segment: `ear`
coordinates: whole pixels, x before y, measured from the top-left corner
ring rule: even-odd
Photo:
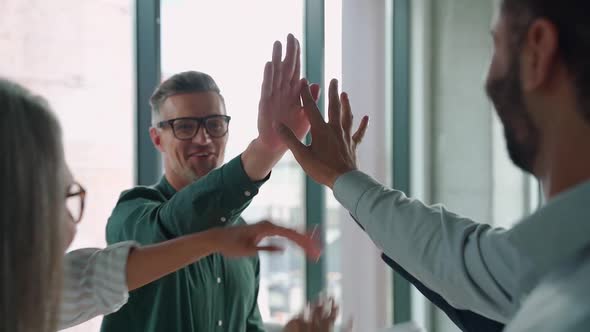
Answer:
[[[150,137],[154,146],[158,151],[163,152],[164,152],[164,149],[162,145],[161,139],[161,135],[160,131],[156,128],[154,127],[150,127],[149,131]]]
[[[545,19],[537,19],[530,26],[524,40],[523,45],[521,58],[522,62],[522,71],[523,89],[526,91],[534,90],[547,83],[551,76],[554,72],[557,61],[558,43],[559,45],[558,31],[553,23]]]

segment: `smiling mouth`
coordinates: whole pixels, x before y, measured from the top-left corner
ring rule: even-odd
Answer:
[[[192,157],[199,158],[206,158],[211,156],[215,156],[214,155],[213,153],[206,152],[202,152],[204,153],[195,153],[190,155],[189,158],[194,158]]]

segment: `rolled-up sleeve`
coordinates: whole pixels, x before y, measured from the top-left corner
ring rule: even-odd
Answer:
[[[335,197],[357,220],[374,242],[382,251],[428,287],[439,294],[456,308],[471,310],[492,319],[502,322],[508,321],[519,307],[514,295],[517,289],[515,274],[518,275],[521,258],[508,239],[507,231],[478,223],[450,212],[440,205],[428,206],[418,200],[409,198],[402,192],[384,187],[369,176],[359,171],[352,171],[338,178],[334,186]]]
[[[62,294],[62,300],[59,319],[59,329],[64,329],[81,323],[100,315],[108,314],[117,311],[128,301],[128,291],[126,279],[126,269],[128,256],[132,248],[137,246],[136,242],[128,241],[112,245],[104,249],[86,248],[73,251],[66,254],[64,258],[64,280]]]

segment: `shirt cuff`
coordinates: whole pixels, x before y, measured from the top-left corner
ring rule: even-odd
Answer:
[[[132,249],[140,245],[133,241],[126,241],[109,246],[102,250],[96,252],[91,259],[96,261],[92,266],[96,269],[92,275],[92,285],[94,285],[96,300],[102,308],[102,311],[108,313],[115,312],[127,303],[128,297],[127,272],[127,267],[128,257]]]
[[[341,205],[345,207],[362,227],[366,228],[366,226],[358,216],[358,210],[361,200],[367,191],[376,186],[381,186],[380,184],[368,175],[360,171],[356,170],[344,174],[337,178],[333,187],[333,192],[335,197]]]
[[[239,155],[226,164],[221,170],[222,174],[223,183],[228,190],[236,197],[240,197],[243,202],[250,200],[256,195],[257,195],[261,186],[269,180],[270,174],[262,180],[258,181],[252,181],[246,173],[242,162],[241,155]]]

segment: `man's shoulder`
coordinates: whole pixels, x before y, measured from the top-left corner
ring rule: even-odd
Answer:
[[[590,289],[586,286],[590,277],[590,252],[587,247],[581,254],[566,262],[545,278],[539,284],[529,295],[525,300],[519,311],[509,326],[506,331],[512,332],[553,331],[569,331],[573,332],[590,330]]]
[[[137,200],[158,202],[162,202],[166,201],[166,198],[162,192],[153,186],[136,186],[136,187],[123,191],[120,196],[117,204]]]
[[[148,186],[138,186],[122,192],[113,210],[109,219],[109,225],[113,223],[114,220],[126,220],[131,216],[138,217],[155,208],[165,202],[166,202],[166,197],[157,188]]]

